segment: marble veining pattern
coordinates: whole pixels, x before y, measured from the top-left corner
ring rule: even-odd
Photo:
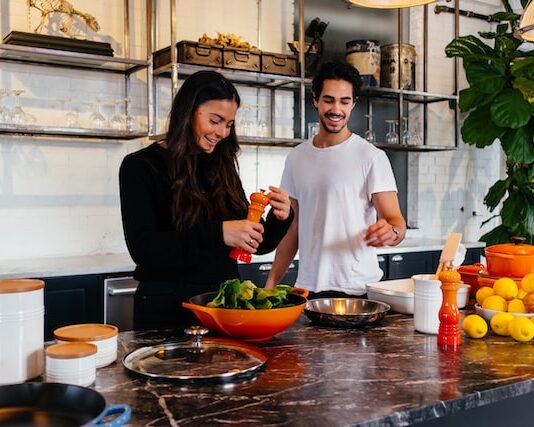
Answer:
[[[515,343],[511,338],[491,336],[481,340],[464,339],[458,352],[446,352],[438,349],[436,337],[414,332],[412,316],[391,314],[378,326],[361,330],[334,329],[315,326],[304,316],[292,327],[271,340],[256,344],[270,357],[266,369],[253,379],[229,384],[186,384],[133,376],[127,372],[120,361],[98,371],[94,388],[105,396],[107,403],[127,403],[133,407],[132,426],[258,425],[267,426],[405,426],[534,391],[534,345]],[[173,331],[148,331],[144,332],[124,332],[119,335],[119,358],[139,347],[158,343],[173,336]]]

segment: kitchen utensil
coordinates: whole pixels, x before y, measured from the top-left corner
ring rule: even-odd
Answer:
[[[105,398],[97,391],[80,386],[54,383],[24,383],[20,384],[0,386],[0,426],[11,427],[66,427],[93,426],[97,424],[101,426],[116,427],[126,424],[131,418],[131,408],[126,404],[106,406]],[[112,415],[117,415],[117,417],[105,423],[99,422]]]
[[[44,282],[40,280],[22,279],[14,280],[0,280],[0,384],[12,384],[21,382],[42,375],[44,368]]]
[[[475,309],[476,313],[483,317],[488,323],[491,321],[492,317],[498,313],[500,313],[500,311],[493,310],[482,308],[479,304],[475,304]],[[523,317],[532,318],[534,317],[534,313],[510,313],[514,315],[512,316],[519,317]]]
[[[282,308],[249,310],[241,309],[212,308],[205,306],[217,295],[216,291],[198,295],[191,298],[189,303],[183,301],[182,306],[192,310],[201,323],[209,329],[224,335],[248,341],[259,341],[268,339],[292,325],[303,311],[306,301],[307,291],[300,288],[293,288],[293,292],[297,292],[301,294],[293,293],[288,294],[288,299],[292,306]]]
[[[264,212],[266,206],[269,202],[270,199],[269,195],[264,194],[264,189],[259,192],[255,192],[251,194],[250,198],[251,202],[248,207],[247,220],[254,222],[259,223],[262,216]],[[250,263],[252,259],[252,255],[248,252],[240,248],[234,247],[229,254],[230,258],[241,261],[246,263]]]
[[[59,328],[54,331],[54,336],[58,343],[65,342],[87,342],[95,344],[98,350],[96,356],[96,367],[98,368],[106,366],[114,362],[117,358],[117,341],[118,329],[116,326],[107,324],[83,324],[71,325]]]
[[[460,274],[454,270],[440,272],[439,281],[441,282],[442,302],[439,312],[439,327],[437,339],[438,345],[444,350],[457,348],[461,344],[460,321],[460,314],[456,300],[457,289],[461,279]]]
[[[450,268],[454,259],[455,259],[462,237],[462,233],[450,233],[446,241],[440,256],[440,260],[436,271],[435,278],[437,279],[441,271],[445,268]]]
[[[391,310],[399,313],[410,314],[414,314],[414,282],[412,278],[404,279],[390,280],[366,284],[367,294],[369,299],[383,302],[391,306]],[[461,283],[458,289],[457,296],[458,307],[463,308],[467,305],[470,293],[471,285]]]
[[[147,377],[177,380],[187,382],[202,382],[206,381],[225,382],[248,378],[257,374],[264,367],[268,357],[259,349],[250,345],[225,338],[201,338],[209,330],[205,328],[196,326],[184,330],[193,338],[188,340],[145,347],[135,350],[124,357],[123,364],[130,371]]]
[[[513,237],[511,243],[493,245],[485,248],[485,255],[487,263],[487,270],[490,275],[512,277],[522,277],[530,273],[534,272],[534,245],[524,244],[525,238]]]
[[[304,312],[311,321],[321,325],[342,328],[350,328],[366,326],[377,323],[382,320],[390,309],[390,305],[380,302],[366,299],[354,298],[320,298],[307,301]]]
[[[74,342],[49,345],[46,349],[46,381],[78,385],[83,386],[88,386],[94,382],[96,377],[96,361],[97,345],[90,343],[79,343]]]

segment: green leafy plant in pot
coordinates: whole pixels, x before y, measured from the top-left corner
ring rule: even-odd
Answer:
[[[502,0],[505,11],[493,14],[492,19],[498,22],[495,32],[481,32],[478,37],[471,35],[456,38],[445,47],[446,56],[462,58],[469,87],[460,91],[459,98],[460,111],[469,113],[463,123],[461,130],[463,142],[481,148],[488,146],[499,140],[506,156],[506,178],[498,181],[493,184],[484,198],[484,203],[492,213],[504,198],[500,212],[489,218],[482,225],[500,215],[501,224],[482,236],[481,240],[489,244],[509,242],[512,236],[524,236],[528,243],[533,243],[534,229],[534,51],[525,52],[519,48],[523,42],[514,35],[520,15],[513,12],[507,0]],[[528,0],[521,0],[522,7],[526,7]]]

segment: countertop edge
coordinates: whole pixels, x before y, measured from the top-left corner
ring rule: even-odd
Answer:
[[[73,256],[63,256],[43,258],[8,260],[0,260],[0,279],[35,278],[72,276],[81,275],[127,273],[134,272],[135,264],[128,253],[105,253],[100,254]],[[443,242],[438,240],[420,239],[407,239],[398,246],[378,248],[376,253],[380,255],[415,252],[440,251],[443,247]],[[253,256],[253,263],[271,263],[274,258],[274,252],[259,256]],[[486,246],[483,242],[465,242],[464,246],[469,249]],[[294,258],[298,260],[298,255]]]
[[[523,381],[473,393],[453,399],[439,401],[433,404],[423,406],[402,411],[398,411],[382,417],[357,424],[360,427],[381,427],[386,425],[403,426],[407,426],[439,418],[456,414],[462,411],[478,408],[507,399],[518,397],[534,391],[534,380],[527,379]]]

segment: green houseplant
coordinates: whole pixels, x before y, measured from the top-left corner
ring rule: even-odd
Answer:
[[[504,199],[499,213],[486,220],[483,224],[498,216],[501,218],[501,224],[482,236],[481,240],[489,244],[508,242],[512,236],[525,236],[528,243],[533,243],[534,231],[534,51],[526,52],[519,49],[522,43],[514,34],[520,16],[512,11],[508,0],[502,0],[505,11],[492,14],[493,19],[498,22],[495,32],[487,32],[479,33],[479,37],[471,35],[456,38],[446,46],[445,52],[448,57],[458,57],[463,59],[463,66],[470,86],[459,93],[459,110],[468,113],[461,128],[462,139],[465,143],[482,148],[490,145],[499,140],[506,156],[506,178],[495,182],[484,197],[484,203],[492,213]],[[529,0],[521,0],[521,4],[524,8]]]

